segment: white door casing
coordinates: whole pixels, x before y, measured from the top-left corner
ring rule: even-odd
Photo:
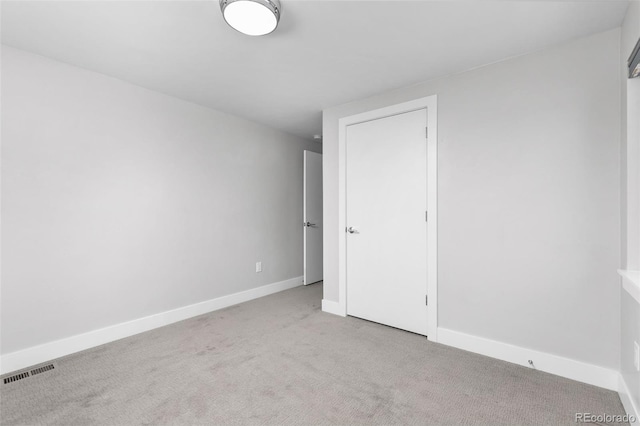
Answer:
[[[347,314],[427,336],[427,309],[425,297],[427,293],[427,141],[426,137],[427,119],[426,108],[351,125],[347,129],[346,163],[347,231]]]
[[[323,213],[322,194],[322,155],[317,153],[305,150],[303,156],[304,167],[303,200],[303,244],[304,250],[303,259],[303,282],[305,286],[322,280],[323,275],[323,243],[322,239],[323,227],[323,222],[322,217]]]
[[[437,175],[438,161],[437,157],[438,139],[437,106],[437,95],[434,95],[341,118],[338,124],[338,227],[331,230],[338,233],[338,301],[323,300],[323,310],[339,315],[345,316],[347,312],[347,273],[346,246],[347,242],[346,221],[347,206],[346,189],[346,159],[347,129],[350,125],[426,108],[428,133],[427,140],[427,208],[428,212],[427,233],[427,292],[428,296],[427,317],[427,338],[431,341],[437,341],[438,313],[438,283],[437,240],[438,227],[437,194]]]

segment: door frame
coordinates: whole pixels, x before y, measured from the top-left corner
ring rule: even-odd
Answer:
[[[428,329],[427,339],[431,341],[437,342],[438,317],[437,310],[438,305],[437,236],[437,222],[438,218],[437,201],[437,142],[438,138],[437,119],[437,95],[425,97],[353,115],[339,119],[338,128],[339,133],[338,144],[338,206],[339,210],[338,225],[338,266],[339,314],[346,317],[347,309],[346,289],[347,283],[346,260],[346,208],[347,204],[346,193],[346,157],[347,127],[352,125],[426,108],[428,133],[427,138],[427,209],[428,213],[427,230],[427,281],[428,305],[427,313]]]

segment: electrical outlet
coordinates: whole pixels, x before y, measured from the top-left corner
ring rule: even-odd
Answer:
[[[262,272],[262,262],[256,262],[256,273]]]
[[[634,365],[637,371],[640,371],[640,347],[638,343],[639,342],[634,342]]]

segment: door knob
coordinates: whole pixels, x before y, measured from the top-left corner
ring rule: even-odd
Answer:
[[[310,227],[315,227],[316,225],[316,224],[308,222],[307,222],[303,224],[303,226]]]
[[[358,230],[352,227],[350,227],[346,230],[351,234],[358,234],[359,232]]]

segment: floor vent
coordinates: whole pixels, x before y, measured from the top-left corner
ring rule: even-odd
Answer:
[[[55,368],[53,364],[51,364],[31,370],[30,374],[33,376],[34,375],[38,374],[51,370]]]
[[[6,384],[14,382],[29,377],[29,372],[24,372],[5,378],[4,379],[4,384]]]
[[[9,377],[4,378],[4,384],[7,384],[23,379],[42,373],[52,370],[56,367],[52,364],[51,364],[33,369],[29,372],[29,371],[22,372]]]

